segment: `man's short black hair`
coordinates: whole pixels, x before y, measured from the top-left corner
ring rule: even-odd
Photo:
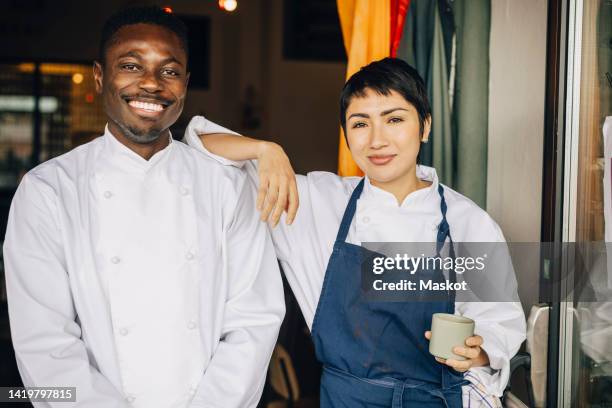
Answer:
[[[115,34],[124,26],[139,24],[150,24],[163,27],[175,33],[188,57],[188,37],[187,28],[183,21],[173,14],[161,8],[152,6],[129,8],[119,11],[108,18],[103,27],[101,39],[99,47],[99,62],[105,64],[106,51],[113,42]]]
[[[420,134],[423,134],[425,121],[431,114],[431,109],[427,94],[427,90],[423,80],[418,73],[417,70],[402,60],[395,58],[384,58],[384,59],[370,63],[351,76],[342,89],[340,100],[340,121],[346,136],[346,111],[353,97],[364,97],[368,88],[380,94],[387,96],[393,91],[398,92],[403,98],[414,106],[418,113],[420,125]]]

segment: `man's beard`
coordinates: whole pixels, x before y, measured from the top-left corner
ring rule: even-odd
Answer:
[[[123,132],[124,136],[134,143],[143,144],[148,144],[153,142],[159,138],[162,134],[162,130],[153,128],[146,131],[120,123],[115,122]]]

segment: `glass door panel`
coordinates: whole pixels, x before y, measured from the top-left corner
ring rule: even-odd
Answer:
[[[570,123],[566,131],[568,135],[566,149],[568,162],[564,176],[567,180],[564,201],[566,212],[564,241],[576,242],[577,256],[566,263],[572,267],[572,284],[566,292],[568,301],[562,314],[562,330],[560,342],[560,357],[563,362],[559,378],[559,405],[566,407],[612,407],[612,271],[612,211],[612,9],[612,0],[570,1],[570,7],[574,14],[574,47],[573,64],[568,82],[568,89],[573,88],[573,96],[565,111]],[[607,135],[603,134],[607,125]]]

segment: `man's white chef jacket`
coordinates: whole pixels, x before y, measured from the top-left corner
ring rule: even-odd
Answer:
[[[135,407],[149,408],[192,407],[244,408],[255,407],[260,397],[269,360],[284,313],[282,285],[272,243],[263,223],[258,220],[252,190],[243,171],[220,165],[185,144],[174,141],[147,161],[119,142],[107,129],[102,137],[36,167],[24,176],[12,202],[4,250],[11,331],[19,370],[26,386],[76,386],[77,406],[90,408]],[[36,403],[41,407],[65,407],[66,403]]]
[[[295,221],[290,227],[282,220],[271,232],[277,256],[307,323],[311,327],[319,299],[328,261],[349,198],[360,179],[356,177],[342,177],[326,172],[312,172],[305,176],[297,175],[300,206]],[[441,220],[438,180],[435,169],[417,165],[417,177],[431,182],[431,186],[411,193],[400,205],[392,194],[372,185],[367,177],[347,238],[346,242],[359,245],[363,242],[436,242],[437,228]],[[509,377],[509,360],[518,350],[526,335],[526,325],[524,313],[519,302],[455,302],[455,313],[474,319],[476,323],[475,332],[484,338],[484,347],[490,359],[490,367],[474,367],[465,375],[473,384],[463,388],[464,406],[490,406],[495,403],[489,396],[501,396]],[[444,185],[446,203],[448,207],[447,218],[454,242],[505,242],[502,231],[491,217],[470,200]],[[235,162],[213,154],[204,148],[197,134],[222,133],[235,133],[197,115],[191,121],[186,132],[185,141],[223,164],[245,168],[254,184],[259,183],[255,162]],[[516,292],[517,286],[514,271],[510,270],[499,283],[507,293]]]

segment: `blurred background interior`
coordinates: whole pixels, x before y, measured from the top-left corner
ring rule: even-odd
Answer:
[[[612,0],[411,0],[397,55],[415,65],[428,84],[435,118],[432,141],[422,152],[422,163],[435,165],[443,182],[473,199],[493,216],[510,242],[604,242],[606,229],[604,180],[610,159],[604,152],[603,122],[612,112]],[[338,169],[338,100],[347,70],[347,58],[336,0],[227,0],[225,10],[217,0],[120,1],[4,0],[0,4],[0,236],[4,237],[10,201],[22,175],[37,164],[102,135],[106,119],[93,85],[92,68],[103,22],[110,14],[128,5],[154,4],[169,8],[188,24],[190,39],[191,83],[183,115],[172,129],[174,137],[181,138],[189,119],[197,113],[245,135],[276,141],[285,148],[297,172]],[[612,405],[612,313],[611,300],[612,274],[599,287],[599,296],[586,302],[568,285],[549,286],[565,265],[535,250],[533,257],[514,258],[520,293],[530,330],[523,352],[514,360],[514,372],[505,405],[599,407]],[[319,370],[307,329],[291,293],[287,291],[287,317],[270,367],[268,384],[261,407],[316,407]],[[0,386],[21,385],[11,345],[3,274],[0,269]],[[556,297],[545,291],[560,290]]]

